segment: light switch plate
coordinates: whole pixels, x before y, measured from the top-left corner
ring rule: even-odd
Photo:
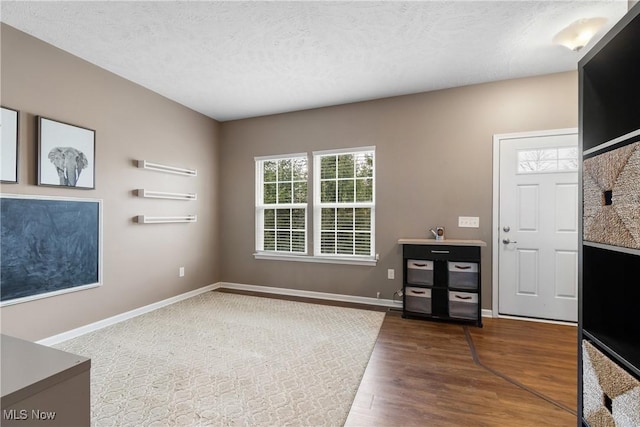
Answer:
[[[472,228],[479,228],[479,217],[469,217],[459,216],[459,227]]]

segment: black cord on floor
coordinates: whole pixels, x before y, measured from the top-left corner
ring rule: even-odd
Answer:
[[[542,399],[575,416],[577,416],[577,412],[566,406],[523,384],[483,364],[480,360],[471,336],[467,326],[463,326],[465,337],[471,352],[472,357],[475,364],[483,368],[489,372],[526,391]]]

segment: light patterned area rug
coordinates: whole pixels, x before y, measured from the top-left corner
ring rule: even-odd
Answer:
[[[92,426],[286,426],[343,426],[367,364],[385,313],[216,292],[209,292],[59,344],[56,348],[91,358]]]

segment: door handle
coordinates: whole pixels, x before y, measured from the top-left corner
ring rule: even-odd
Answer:
[[[518,242],[516,241],[510,241],[510,239],[506,238],[508,239],[503,239],[503,244],[514,244]]]

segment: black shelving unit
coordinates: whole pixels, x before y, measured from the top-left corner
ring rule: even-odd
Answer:
[[[403,244],[403,317],[468,324],[482,327],[480,252],[480,246],[474,245],[426,244]]]
[[[586,388],[583,349],[583,342],[589,343],[611,363],[632,378],[640,379],[640,249],[633,244],[619,244],[607,240],[606,233],[624,232],[615,227],[600,229],[603,240],[594,239],[586,229],[587,216],[593,212],[594,192],[587,194],[585,180],[587,175],[585,163],[600,156],[613,156],[613,152],[640,142],[640,4],[636,4],[579,62],[580,106],[579,116],[580,142],[583,166],[580,171],[581,193],[580,207],[583,220],[580,227],[579,258],[579,331],[578,349],[579,359],[578,426],[590,426],[585,409],[586,394],[593,392]],[[602,212],[619,202],[620,196],[610,189],[602,188]],[[611,397],[604,395],[602,399],[604,408],[611,412]],[[624,194],[626,200],[640,201],[640,194]],[[639,201],[636,212],[640,212]]]

